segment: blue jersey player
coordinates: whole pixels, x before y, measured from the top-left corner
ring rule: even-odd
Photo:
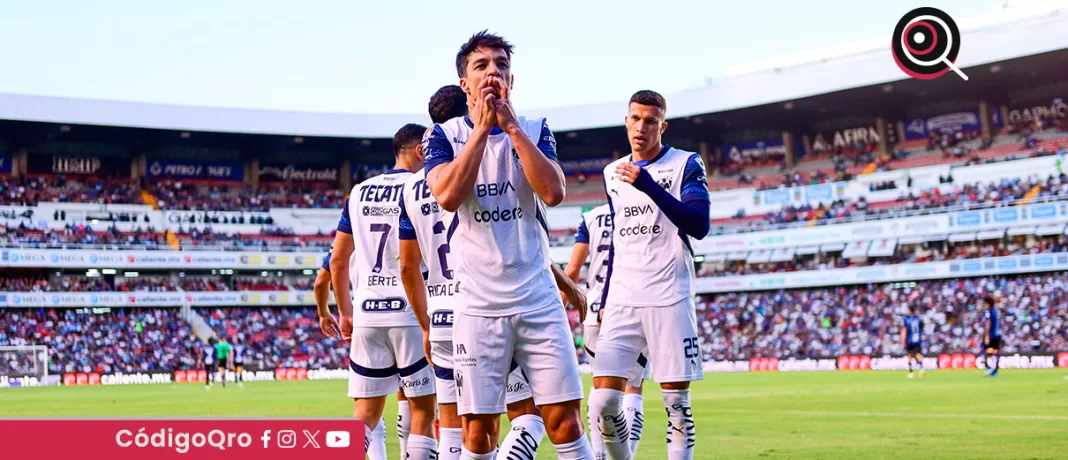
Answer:
[[[906,352],[906,357],[908,360],[908,378],[914,378],[914,369],[918,368],[920,378],[924,376],[923,357],[923,321],[917,314],[917,309],[915,305],[909,305],[909,314],[904,317],[901,334],[903,347]]]
[[[998,368],[1000,357],[1000,350],[1002,342],[1001,323],[1001,316],[997,306],[997,300],[991,296],[986,296],[983,300],[985,307],[985,319],[984,346],[986,357],[985,362],[987,367],[986,376],[995,377],[998,375]]]

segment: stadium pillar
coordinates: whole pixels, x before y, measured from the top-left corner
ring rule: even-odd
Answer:
[[[880,155],[886,155],[889,150],[887,135],[887,123],[885,119],[881,118],[876,118],[876,130],[879,138],[879,142],[877,152]]]
[[[246,173],[245,175],[246,179],[245,183],[254,189],[258,188],[259,176],[259,159],[254,157],[251,161],[246,164]]]
[[[12,163],[12,175],[16,177],[21,177],[25,175],[27,170],[27,153],[25,150],[21,150],[13,156]]]
[[[979,105],[979,112],[981,131],[981,139],[992,139],[993,136],[991,119],[990,106],[985,101],[981,101]]]
[[[698,152],[705,165],[707,173],[710,164],[712,164],[710,161],[710,148],[707,142],[701,140],[698,145]]]
[[[810,136],[806,134],[802,136],[804,156],[810,156],[812,153],[811,148],[811,144],[812,140]]]
[[[145,176],[147,172],[147,154],[143,153],[139,155],[132,166],[131,177],[136,180],[143,176]]]
[[[352,175],[351,168],[352,168],[350,159],[345,159],[342,163],[340,168],[339,175],[339,186],[342,191],[346,191],[351,190],[352,186]]]
[[[796,163],[796,156],[794,136],[791,132],[785,131],[782,133],[782,137],[785,153],[785,163],[787,168],[793,168]]]
[[[1008,127],[1008,116],[1009,110],[1006,105],[1002,105],[999,107],[1000,117],[1002,127]]]

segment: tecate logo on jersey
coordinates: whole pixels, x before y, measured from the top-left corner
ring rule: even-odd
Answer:
[[[492,211],[488,210],[474,211],[474,220],[479,223],[502,222],[506,222],[514,220],[519,220],[523,218],[523,211],[522,207],[517,207],[509,209],[502,209],[498,207]]]
[[[398,201],[400,195],[404,184],[388,185],[372,185],[361,186],[360,191],[360,202],[394,202]]]
[[[396,298],[388,298],[384,299],[368,299],[363,302],[361,307],[364,312],[371,313],[396,312],[403,311],[406,306],[406,302],[404,299]]]
[[[453,323],[454,315],[453,311],[449,310],[438,310],[431,315],[431,323],[433,327],[452,327]]]

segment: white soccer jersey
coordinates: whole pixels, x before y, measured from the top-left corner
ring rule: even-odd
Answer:
[[[454,310],[459,309],[458,286],[453,270],[450,242],[457,228],[458,224],[455,214],[440,208],[426,183],[425,176],[425,168],[409,177],[405,183],[401,202],[400,239],[416,240],[426,269],[427,307],[431,322],[429,337],[431,341],[451,341]]]
[[[398,234],[399,230],[400,198],[404,182],[413,173],[405,170],[389,170],[382,174],[369,179],[354,187],[343,211],[338,231],[351,234],[354,240],[355,249],[350,261],[350,276],[353,292],[353,314],[354,324],[361,327],[370,326],[417,326],[418,322],[408,304],[403,286],[400,279]]]
[[[589,264],[586,277],[588,309],[585,325],[596,326],[598,323],[597,316],[601,306],[603,288],[607,275],[607,263],[612,241],[612,218],[610,206],[604,204],[584,213],[576,237],[576,243],[587,243],[589,247]]]
[[[689,236],[680,231],[648,196],[631,185],[621,181],[615,171],[618,165],[632,161],[629,155],[608,165],[604,171],[607,195],[613,214],[612,248],[609,258],[608,279],[605,283],[605,304],[638,307],[669,306],[694,295],[695,273],[692,248]],[[693,198],[708,200],[707,182],[703,162],[698,154],[672,148],[665,145],[659,155],[651,161],[641,161],[636,163],[648,171],[652,178],[673,196],[683,201]]]
[[[457,254],[455,277],[462,287],[460,295],[467,313],[474,316],[508,316],[545,307],[558,299],[557,285],[549,269],[548,231],[542,211],[544,204],[530,186],[508,135],[496,128],[489,137],[472,193],[457,211],[459,226],[450,243],[452,253]],[[423,139],[427,173],[460,153],[474,126],[467,117],[460,117],[438,125]],[[556,161],[555,141],[543,119],[527,119],[520,117],[519,121],[525,131],[545,155]]]

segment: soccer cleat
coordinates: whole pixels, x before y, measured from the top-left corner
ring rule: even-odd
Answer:
[[[925,371],[926,370],[921,369],[919,372],[919,378],[923,378]]]
[[[985,371],[985,376],[989,377],[994,375],[994,370],[992,369],[987,369],[989,370]]]
[[[909,379],[913,379],[914,378],[914,374],[911,372],[907,374],[907,378]]]

